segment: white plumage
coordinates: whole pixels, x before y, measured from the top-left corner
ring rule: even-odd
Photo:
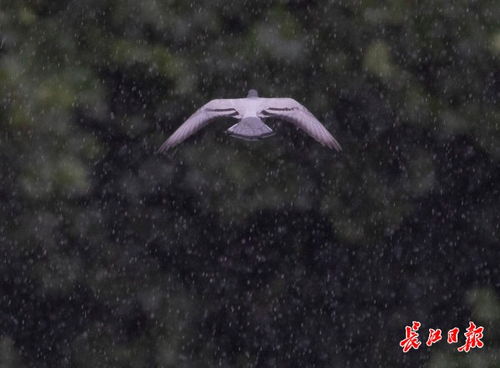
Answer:
[[[232,99],[216,99],[209,102],[200,108],[171,135],[162,145],[158,151],[162,152],[177,145],[212,121],[221,118],[234,118],[240,121],[228,129],[227,133],[235,137],[248,140],[259,140],[270,136],[274,134],[273,130],[264,123],[262,119],[275,118],[292,123],[323,145],[332,149],[341,150],[340,144],[316,118],[301,104],[291,98],[259,98],[256,90],[250,90],[246,98]]]

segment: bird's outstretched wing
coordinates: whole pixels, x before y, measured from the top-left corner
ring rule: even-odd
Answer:
[[[293,99],[291,98],[269,98],[264,105],[263,114],[269,117],[275,117],[284,120],[293,124],[304,131],[321,144],[341,152],[341,147],[339,143],[317,119],[302,105]]]
[[[198,131],[212,121],[218,118],[235,116],[238,113],[233,106],[230,99],[216,99],[209,102],[200,108],[183,123],[161,146],[157,152],[163,152],[177,145]]]

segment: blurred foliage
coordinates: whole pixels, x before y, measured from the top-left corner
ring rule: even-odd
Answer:
[[[1,252],[0,367],[53,367],[362,366],[375,366],[490,367],[499,365],[500,203],[500,2],[493,0],[429,1],[224,1],[0,0],[0,246]],[[345,151],[334,154],[286,124],[274,122],[278,135],[264,141],[249,143],[230,138],[221,133],[228,124],[220,123],[197,134],[169,155],[154,155],[158,146],[185,118],[210,98],[244,96],[248,88],[257,88],[263,96],[290,96],[302,102],[337,136]],[[419,319],[425,328],[465,327],[471,318],[485,326],[485,349],[465,354],[444,343],[404,355],[398,347],[406,324]]]

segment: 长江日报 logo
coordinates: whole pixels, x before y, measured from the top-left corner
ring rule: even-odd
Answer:
[[[480,326],[476,326],[474,322],[470,321],[469,325],[464,334],[465,338],[465,343],[456,349],[460,352],[468,352],[472,349],[477,348],[481,348],[485,345],[482,340],[483,337],[484,327]],[[405,326],[405,338],[398,343],[402,348],[403,352],[406,353],[410,350],[413,349],[417,350],[422,343],[419,338],[420,333],[416,332],[421,328],[421,323],[417,321],[413,321],[411,326]],[[425,344],[429,347],[443,339],[442,330],[438,329],[429,328],[429,330]],[[458,343],[459,338],[458,336],[460,331],[459,328],[455,327],[448,331],[447,336],[447,344],[453,344]]]

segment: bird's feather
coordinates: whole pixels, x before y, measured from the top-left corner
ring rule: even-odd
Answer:
[[[159,152],[163,152],[177,145],[201,129],[209,123],[219,118],[226,117],[230,117],[236,114],[236,110],[232,106],[229,99],[226,100],[222,99],[217,99],[209,102],[203,106],[194,113],[163,143],[159,149]]]
[[[319,122],[309,110],[293,99],[289,98],[269,98],[263,113],[269,117],[275,117],[291,123],[304,131],[321,144],[341,152],[341,147],[337,140],[331,135],[321,122]]]

